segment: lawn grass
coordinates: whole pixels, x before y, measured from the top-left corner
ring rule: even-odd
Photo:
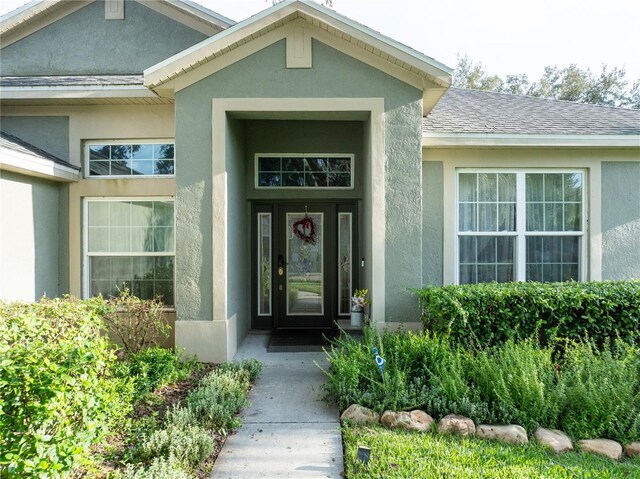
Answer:
[[[640,478],[640,458],[628,459],[620,463],[595,455],[578,452],[557,455],[534,443],[524,446],[513,446],[491,441],[486,441],[475,438],[465,438],[436,434],[424,434],[386,429],[382,427],[352,427],[346,426],[342,429],[345,448],[345,470],[347,479],[411,478],[416,479],[428,478],[447,479],[461,478],[470,479],[503,479],[544,478],[553,479],[578,478],[583,479]],[[371,458],[368,466],[355,459],[358,444],[371,448]]]

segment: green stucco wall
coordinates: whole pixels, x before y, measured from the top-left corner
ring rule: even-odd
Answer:
[[[5,131],[37,147],[66,161],[69,160],[69,116],[4,116],[0,118],[0,127]]]
[[[247,131],[246,135],[247,155],[243,160],[247,162],[247,198],[252,199],[281,199],[300,198],[302,192],[294,190],[268,190],[255,188],[255,153],[323,153],[354,154],[354,169],[356,173],[353,190],[305,190],[304,197],[311,199],[361,199],[363,189],[362,161],[363,137],[363,122],[353,121],[289,121],[275,120],[261,121],[247,121]]]
[[[602,278],[619,280],[623,279],[640,278],[640,162],[602,162]]]
[[[54,297],[60,294],[59,283],[59,253],[60,243],[58,221],[59,187],[57,183],[0,170],[0,272],[0,299],[34,301],[45,295]]]
[[[228,123],[227,138],[227,165],[229,190],[227,219],[228,229],[228,256],[227,275],[229,295],[227,304],[229,317],[235,317],[236,329],[236,342],[241,341],[250,327],[250,317],[251,311],[250,304],[247,300],[247,293],[250,289],[251,280],[250,271],[250,253],[251,216],[245,194],[245,187],[248,170],[246,161],[245,128],[245,121],[230,119]]]
[[[210,320],[212,316],[212,199],[211,130],[212,98],[385,98],[386,212],[386,244],[385,263],[386,307],[385,316],[387,321],[416,321],[420,317],[416,302],[406,290],[422,283],[422,237],[421,132],[422,92],[386,74],[314,40],[313,45],[313,69],[286,69],[285,64],[285,41],[278,42],[176,93],[176,147],[181,157],[189,159],[189,168],[178,169],[176,179],[177,195],[180,206],[177,222],[177,276],[185,279],[177,284],[178,320]]]
[[[125,1],[125,20],[104,20],[104,2],[96,1],[48,26],[2,49],[1,56],[2,76],[44,75],[66,75],[127,74],[140,73],[145,69],[205,39],[205,35],[148,8],[134,1]]]
[[[444,182],[443,171],[443,162],[434,162],[428,161],[422,163],[423,195],[423,281],[424,285],[441,285],[443,280],[443,238],[444,216],[443,191]]]

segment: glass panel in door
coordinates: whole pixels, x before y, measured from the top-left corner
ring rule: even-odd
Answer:
[[[294,213],[286,213],[287,234],[286,239],[286,315],[291,316],[313,316],[324,315],[325,292],[324,277],[324,247],[323,242],[324,214],[320,212],[306,214]]]

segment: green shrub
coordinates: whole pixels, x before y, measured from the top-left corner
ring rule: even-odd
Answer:
[[[170,409],[166,412],[165,422],[167,427],[174,426],[180,428],[188,428],[186,427],[197,425],[198,421],[196,416],[192,410],[187,407],[175,405]]]
[[[175,351],[155,346],[147,348],[126,357],[116,368],[116,374],[120,377],[133,377],[135,397],[139,398],[144,395],[151,392],[164,385],[187,379],[190,375],[196,363],[192,361],[183,361]]]
[[[561,409],[559,413],[559,426],[569,434],[577,438],[605,437],[625,441],[637,441],[640,437],[640,349],[627,345],[618,340],[612,345],[606,344],[602,351],[598,351],[591,343],[572,343],[567,346],[556,391]]]
[[[110,307],[105,313],[104,319],[109,331],[123,347],[127,353],[132,354],[154,346],[160,346],[169,336],[171,328],[163,319],[163,311],[164,306],[161,300],[157,297],[151,300],[144,300],[132,295],[126,287],[118,296],[109,298],[108,303]]]
[[[117,428],[130,410],[132,392],[130,380],[114,378],[111,373],[115,358],[108,340],[100,333],[104,328],[101,316],[108,308],[103,300],[43,299],[38,303],[28,304],[22,303],[0,304],[0,467],[13,477],[56,477],[72,469],[86,453],[89,446],[111,429]]]
[[[127,466],[124,474],[116,475],[114,479],[192,479],[192,476],[187,473],[175,459],[159,458],[155,458],[149,466],[145,465],[136,467],[132,465]]]
[[[356,402],[377,411],[423,409],[436,418],[453,413],[470,417],[477,423],[518,423],[533,432],[538,425],[564,430],[575,438],[607,437],[624,442],[640,439],[640,348],[618,340],[612,345],[607,341],[598,348],[590,341],[570,342],[565,345],[562,358],[550,347],[539,347],[531,340],[518,343],[510,340],[500,346],[480,349],[453,345],[451,339],[429,333],[386,333],[382,335],[367,327],[361,342],[350,338],[336,340],[328,354],[330,366],[325,390],[336,399],[341,410]],[[372,353],[375,346],[385,360],[384,375],[380,375]]]
[[[210,456],[214,448],[214,441],[211,435],[200,427],[191,425],[183,427],[170,425],[165,429],[157,430],[142,443],[139,453],[140,460],[148,462],[156,458],[173,459],[184,468],[188,470],[194,470]]]
[[[510,340],[534,339],[542,345],[553,344],[556,339],[578,339],[588,337],[601,346],[608,338],[619,337],[627,342],[640,344],[640,280],[622,282],[552,283],[517,282],[513,283],[490,283],[437,287],[429,287],[416,291],[422,310],[422,319],[425,329],[440,333],[450,334],[455,340],[466,344],[493,345]]]
[[[186,405],[204,428],[212,428],[223,434],[231,430],[237,429],[241,424],[240,418],[236,417],[236,412],[246,405],[247,392],[250,386],[247,373],[243,371],[223,371],[219,372],[214,371],[202,380],[198,388],[191,392],[187,398]]]
[[[229,371],[237,372],[238,371],[242,371],[247,374],[247,380],[252,383],[256,380],[260,373],[262,368],[262,363],[255,359],[251,358],[238,361],[226,362],[219,365],[217,369],[218,372]]]
[[[491,414],[487,419],[502,423],[518,423],[532,432],[537,426],[554,424],[558,414],[558,405],[554,394],[556,375],[551,349],[536,347],[532,341],[516,343],[510,340],[501,346],[481,351],[469,356],[467,372],[468,382],[475,386],[479,396],[486,405]]]

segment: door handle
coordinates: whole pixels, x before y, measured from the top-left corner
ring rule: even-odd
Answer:
[[[278,257],[278,274],[279,276],[283,276],[284,274],[284,267],[285,267],[287,263],[284,260],[284,256],[281,254],[279,254]]]

